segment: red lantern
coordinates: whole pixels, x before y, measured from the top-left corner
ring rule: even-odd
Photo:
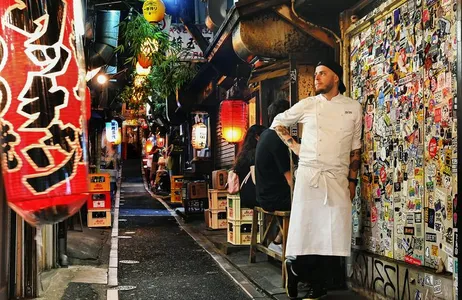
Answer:
[[[220,106],[220,117],[222,132],[222,136],[227,142],[232,143],[237,143],[243,140],[247,129],[248,117],[248,110],[247,103],[242,100],[223,100]]]
[[[87,108],[85,104],[85,71],[82,37],[83,29],[81,1],[75,0],[60,1],[52,0],[20,1],[12,0],[1,0],[0,5],[0,88],[2,92],[0,97],[1,161],[8,205],[32,225],[38,225],[58,222],[77,212],[88,197],[88,179],[86,157],[84,149],[86,132],[84,114]]]
[[[158,136],[156,139],[156,143],[157,147],[163,148],[165,145],[165,141],[163,137]]]
[[[137,58],[138,60],[138,64],[143,68],[147,68],[151,67],[152,63],[152,61],[150,57],[146,55],[141,53],[142,54],[139,54]]]

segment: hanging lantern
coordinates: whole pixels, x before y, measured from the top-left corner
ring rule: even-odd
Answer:
[[[142,44],[140,48],[140,52],[138,56],[137,57],[137,64],[138,64],[143,68],[149,68],[151,67],[153,62],[151,58],[154,53],[158,51],[159,45],[158,41],[156,39],[152,38],[147,38]]]
[[[151,70],[151,66],[148,66],[147,68],[140,66],[142,65],[138,62],[137,61],[136,67],[136,71],[137,75],[141,76],[145,76],[149,75]]]
[[[162,137],[158,136],[156,140],[156,143],[158,147],[163,148],[165,145],[165,139]]]
[[[145,19],[149,22],[159,22],[163,20],[165,15],[165,7],[164,3],[160,0],[146,0],[144,3],[142,8]]]
[[[223,139],[230,143],[237,143],[243,140],[247,129],[248,111],[247,103],[242,100],[224,100],[220,105],[220,116],[222,135]]]
[[[202,123],[198,123],[192,126],[192,145],[194,149],[204,149],[206,145],[207,139],[207,126]]]
[[[57,1],[43,0],[28,1],[2,0],[0,6],[0,85],[1,89],[0,106],[0,146],[3,177],[8,205],[27,222],[34,226],[59,222],[76,213],[88,198],[88,181],[86,149],[86,126],[85,113],[88,109],[85,100],[85,71],[82,35],[84,29],[81,20],[83,14],[80,0]]]
[[[118,129],[117,137],[113,144],[116,145],[117,145],[121,144],[122,140],[122,132],[120,126]]]
[[[149,154],[154,146],[153,141],[151,139],[147,139],[145,147],[146,153],[147,154]]]

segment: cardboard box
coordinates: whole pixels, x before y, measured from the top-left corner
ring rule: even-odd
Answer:
[[[191,182],[187,184],[188,191],[187,195],[189,199],[197,199],[208,198],[207,190],[207,186],[206,182],[200,181],[202,182]]]
[[[217,170],[212,172],[212,187],[213,189],[222,190],[226,189],[227,178],[228,176],[228,171],[226,170]]]

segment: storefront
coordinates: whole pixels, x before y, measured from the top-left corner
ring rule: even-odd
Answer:
[[[457,299],[458,248],[457,213],[459,209],[457,201],[458,180],[457,115],[457,86],[460,81],[460,56],[460,43],[460,16],[457,24],[460,1],[440,0],[412,1],[386,1],[364,16],[356,16],[355,10],[347,11],[343,17],[355,21],[345,32],[345,44],[344,66],[349,66],[349,82],[351,97],[364,105],[363,152],[360,196],[355,199],[353,209],[353,248],[355,249],[349,274],[354,289],[367,293],[377,293],[396,299]]]

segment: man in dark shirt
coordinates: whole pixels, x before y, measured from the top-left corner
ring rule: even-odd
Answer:
[[[271,211],[279,210],[284,211],[290,210],[291,202],[291,192],[292,176],[290,170],[290,160],[288,147],[284,144],[275,131],[271,129],[267,129],[261,135],[256,148],[255,166],[256,190],[257,201],[264,210]],[[290,106],[288,100],[277,100],[272,103],[268,109],[269,120],[271,125],[275,116],[287,110]]]

